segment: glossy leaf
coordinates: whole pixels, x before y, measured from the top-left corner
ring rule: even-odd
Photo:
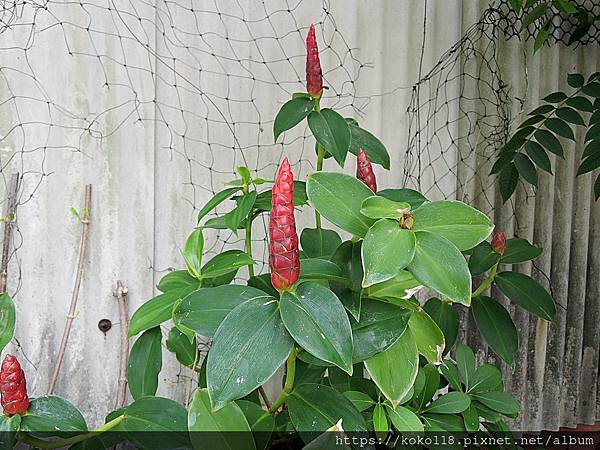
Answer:
[[[530,244],[526,239],[518,238],[507,239],[505,252],[500,259],[503,264],[511,264],[520,263],[535,259],[542,254],[542,248]]]
[[[524,274],[516,272],[503,272],[496,275],[495,282],[502,292],[514,303],[522,307],[528,311],[545,320],[554,321],[556,313],[556,307],[553,299],[543,287],[532,278]]]
[[[20,431],[47,433],[58,436],[64,435],[64,433],[74,433],[87,431],[87,425],[84,418],[77,408],[66,400],[56,396],[43,396],[31,400],[29,408],[26,414],[21,417]]]
[[[240,304],[227,315],[215,333],[207,362],[207,384],[213,407],[216,411],[232,400],[240,398],[248,394],[268,380],[285,361],[292,349],[293,342],[283,325],[279,313],[279,303],[273,298],[258,297]]]
[[[0,448],[4,449],[9,450],[13,449],[16,443],[17,431],[18,433],[21,422],[21,416],[17,414],[10,417],[3,415],[0,416]]]
[[[409,409],[402,406],[398,406],[394,409],[386,406],[387,413],[395,429],[401,433],[413,432],[420,433],[424,431],[423,425],[416,414],[415,414]]]
[[[9,294],[7,292],[0,294],[0,352],[5,348],[8,343],[12,340],[14,333],[16,317],[15,306]]]
[[[473,375],[469,390],[468,392],[474,394],[487,392],[495,390],[502,385],[502,374],[496,366],[489,364],[484,364],[476,369]]]
[[[385,218],[392,219],[401,219],[405,213],[409,211],[411,207],[408,203],[400,203],[378,195],[374,195],[365,199],[362,204],[361,213],[366,216],[375,219]]]
[[[487,297],[476,297],[473,301],[471,306],[474,319],[481,334],[492,350],[508,364],[514,368],[518,345],[518,335],[517,330],[509,314],[503,306],[493,298]]]
[[[529,183],[537,187],[538,181],[537,171],[535,166],[531,160],[527,155],[518,152],[514,159],[514,163],[520,176]]]
[[[563,120],[571,123],[577,125],[586,125],[581,114],[574,109],[569,107],[563,107],[556,110],[556,116]]]
[[[383,439],[388,435],[389,427],[386,412],[382,404],[379,403],[375,405],[373,413],[373,425],[375,433],[378,438]]]
[[[456,365],[452,362],[447,359],[440,365],[440,370],[446,380],[453,389],[457,391],[462,391],[463,389],[462,384],[460,380],[460,376]]]
[[[132,348],[130,353],[128,367],[128,386],[132,397],[136,400],[144,396],[154,396],[158,387],[158,379],[162,366],[162,351],[161,346],[162,336],[159,326],[146,331],[137,339]]]
[[[358,236],[363,237],[375,221],[365,216],[360,213],[362,202],[374,193],[363,183],[355,178],[346,174],[330,172],[316,172],[308,176],[307,189],[307,194],[310,202],[321,215],[344,230]]]
[[[359,242],[346,241],[339,246],[334,253],[331,259],[342,271],[346,280],[350,280],[350,285],[338,283],[334,281],[330,282],[330,286],[332,290],[340,300],[346,309],[356,320],[360,319],[362,292],[362,284],[363,274],[361,250],[362,244]]]
[[[566,104],[580,111],[590,112],[594,112],[594,107],[592,103],[588,98],[581,96],[576,96],[570,98],[566,100]]]
[[[585,81],[583,75],[577,73],[567,74],[567,82],[570,86],[574,88],[578,88],[582,87]]]
[[[478,394],[473,394],[473,397],[486,406],[493,410],[509,416],[517,415],[519,413],[520,407],[519,403],[511,396],[505,392],[497,391],[492,391],[484,393]]]
[[[345,278],[343,273],[339,266],[329,260],[317,258],[300,259],[301,269],[300,278],[304,280],[334,280],[345,283],[350,283],[350,281]]]
[[[415,384],[415,394],[412,400],[413,404],[416,405],[419,410],[423,409],[426,404],[430,402],[433,397],[440,387],[440,375],[438,369],[438,367],[432,364],[428,364],[420,368]],[[417,389],[417,383],[420,377],[422,386],[420,389]]]
[[[379,139],[369,132],[352,123],[349,123],[349,127],[351,136],[349,149],[354,155],[358,155],[360,149],[363,149],[373,164],[379,164],[388,170],[390,167],[390,158],[387,150],[383,143]]]
[[[297,343],[310,353],[318,358],[336,365],[348,373],[352,374],[352,352],[353,344],[350,323],[342,304],[332,291],[314,282],[304,282],[299,285],[295,293],[287,292],[283,293],[280,300],[281,316],[286,328]]]
[[[274,297],[278,297],[279,293],[272,285],[270,277],[270,273],[265,273],[260,275],[249,278],[247,284],[251,287],[255,288],[264,292],[265,293]]]
[[[392,404],[395,408],[412,388],[418,371],[418,352],[415,340],[410,332],[405,332],[396,343],[383,352],[376,355],[365,361],[365,366],[372,379],[379,388],[383,394]]]
[[[440,396],[424,410],[429,413],[444,414],[454,414],[463,412],[469,407],[471,402],[469,396],[461,392],[453,391],[455,392],[449,392]]]
[[[198,214],[197,219],[198,223],[208,214],[223,202],[229,199],[237,192],[242,189],[240,187],[232,187],[223,190],[215,194],[201,209]]]
[[[362,286],[366,287],[389,280],[400,273],[413,259],[415,252],[415,234],[410,230],[400,228],[398,222],[390,219],[381,219],[372,226],[366,234],[362,246],[362,260],[364,271]]]
[[[190,288],[197,289],[200,285],[199,281],[196,277],[191,276],[187,270],[177,270],[168,273],[162,277],[157,286],[158,290],[164,293],[177,289],[186,288]]]
[[[321,228],[304,228],[300,236],[300,242],[303,250],[308,257],[313,258],[320,258],[329,259],[334,253],[337,248],[341,245],[342,241],[337,232]]]
[[[188,367],[193,365],[197,358],[197,344],[195,338],[190,342],[189,338],[177,328],[173,327],[169,332],[166,344],[168,350],[176,355],[177,360],[183,365]]]
[[[419,192],[411,189],[405,188],[399,189],[385,189],[378,192],[378,195],[394,201],[400,203],[408,203],[412,209],[416,209],[427,201],[426,197],[425,197]]]
[[[368,409],[375,404],[374,400],[365,393],[360,391],[350,391],[352,390],[343,392],[343,395],[349,400],[350,400],[355,407],[359,411],[363,411]]]
[[[461,378],[467,389],[469,389],[476,370],[475,356],[472,350],[468,346],[461,344],[457,346],[455,358],[456,360],[456,366]]]
[[[422,309],[412,313],[410,317],[408,325],[415,341],[419,352],[426,358],[428,362],[435,364],[440,364],[445,346],[445,340],[444,335],[433,319]]]
[[[547,150],[551,152],[564,159],[564,152],[561,144],[557,138],[553,134],[546,130],[537,130],[534,135],[536,140],[540,144]]]
[[[245,220],[250,213],[254,205],[257,195],[257,191],[252,191],[236,199],[237,204],[235,208],[224,215],[223,217],[226,227],[236,233],[241,225],[243,220]]]
[[[474,249],[468,260],[468,266],[470,271],[473,276],[476,276],[488,271],[492,267],[497,264],[500,260],[501,255],[493,250],[491,246],[487,241],[484,241],[474,248]]]
[[[261,450],[266,448],[268,444],[275,426],[275,420],[273,416],[263,409],[260,405],[250,401],[244,400],[240,400],[236,402],[246,418],[252,432],[257,450]]]
[[[564,137],[571,140],[575,141],[575,137],[573,132],[570,126],[566,122],[561,119],[557,118],[549,118],[543,123],[546,128],[560,136]]]
[[[445,345],[444,354],[448,352],[453,346],[457,338],[459,325],[459,319],[458,312],[448,303],[435,298],[430,298],[423,306],[423,308],[436,323],[443,333],[445,340]]]
[[[384,282],[375,284],[371,286],[367,289],[368,295],[370,297],[384,299],[405,299],[411,296],[410,291],[418,288],[420,284],[408,270],[403,270],[393,278]]]
[[[461,416],[449,414],[443,414],[427,413],[422,416],[422,420],[424,421],[425,429],[425,433],[454,433],[464,431],[464,422]]]
[[[308,117],[308,123],[312,133],[316,140],[326,151],[332,155],[339,165],[343,167],[350,144],[351,136],[349,126],[342,116],[330,108],[325,108],[319,111],[312,111]]]
[[[479,414],[477,408],[471,404],[466,410],[461,413],[463,418],[465,427],[467,431],[472,432],[476,432],[480,429]]]
[[[549,158],[546,152],[542,146],[538,143],[534,141],[528,141],[525,145],[525,149],[527,153],[533,162],[539,167],[543,170],[551,174],[552,174],[551,163]]]
[[[204,247],[204,239],[202,229],[198,228],[193,231],[188,237],[184,245],[183,255],[188,272],[194,277],[199,278],[201,269],[202,255]]]
[[[469,306],[471,293],[471,278],[466,261],[461,253],[452,243],[441,236],[427,231],[415,231],[416,238],[415,255],[408,269],[421,283],[454,301]]]
[[[201,272],[201,276],[203,279],[208,278],[215,278],[236,271],[242,267],[253,264],[252,258],[245,252],[238,250],[228,250],[216,255],[203,266]]]
[[[235,307],[248,300],[257,298],[264,299],[270,298],[269,294],[255,288],[247,286],[233,285],[228,285],[211,288],[202,288],[195,291],[184,298],[173,311],[173,319],[176,325],[182,325],[194,331],[198,334],[207,337],[212,337],[223,320]]]
[[[278,137],[284,132],[294,127],[310,114],[314,110],[315,100],[310,97],[298,97],[287,102],[282,106],[277,115],[274,122],[274,141],[277,141]]]

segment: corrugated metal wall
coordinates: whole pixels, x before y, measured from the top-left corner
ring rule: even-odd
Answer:
[[[235,166],[244,163],[269,178],[283,152],[296,161],[295,170],[305,176],[314,162],[313,150],[300,134],[286,137],[287,146],[272,145],[270,120],[290,92],[301,89],[303,62],[302,36],[308,23],[324,21],[318,32],[328,84],[335,88],[324,102],[343,107],[386,142],[392,158],[392,175],[378,171],[382,187],[402,184],[410,121],[407,112],[414,85],[485,11],[488,2],[429,0],[426,4],[419,0],[370,2],[362,0],[327,3],[325,15],[322,1],[287,2],[284,8],[277,2],[171,2],[113,1],[110,5],[93,0],[78,5],[51,1],[45,10],[26,2],[7,30],[0,34],[0,167],[5,186],[13,171],[24,173],[17,218],[16,251],[9,269],[9,291],[16,292],[18,315],[16,339],[10,350],[22,355],[33,395],[44,394],[63,328],[75,273],[80,226],[68,210],[82,205],[84,184],[93,183],[91,238],[80,302],[57,392],[81,407],[92,424],[98,424],[115,403],[118,367],[118,308],[112,294],[118,278],[128,286],[132,311],[155,293],[155,283],[169,267],[181,267],[179,248],[194,223],[194,211],[234,175]],[[543,174],[537,196],[520,189],[516,195],[517,211],[488,192],[496,207],[494,218],[500,228],[531,239],[546,250],[536,267],[550,276],[553,294],[561,305],[556,326],[550,328],[517,309],[514,316],[521,334],[519,365],[514,373],[507,373],[509,387],[523,402],[522,426],[529,430],[596,421],[599,341],[599,251],[600,207],[591,200],[591,174],[575,179],[574,175],[581,150],[580,143],[569,148],[567,161],[557,164],[554,177]],[[532,56],[529,43],[499,41],[498,56],[503,77],[509,84],[511,98],[523,98],[527,109],[546,93],[565,86],[565,73],[598,71],[598,47],[588,46],[575,51],[557,45]],[[184,401],[193,386],[189,374],[166,352],[159,393]],[[440,181],[440,195],[478,191],[466,173],[463,149],[444,154],[446,159],[464,165],[458,176]],[[209,237],[213,249],[240,244],[238,238],[220,232]],[[256,224],[255,258],[264,260],[264,224]],[[115,326],[105,335],[98,330],[97,322],[107,317]],[[487,157],[475,157],[475,171],[486,171]],[[463,335],[472,343],[478,342],[467,323]],[[512,101],[513,117],[521,110],[519,101]],[[453,95],[461,92],[461,85],[447,85]],[[541,282],[548,283],[538,271],[533,273]],[[482,344],[479,358],[488,358]]]

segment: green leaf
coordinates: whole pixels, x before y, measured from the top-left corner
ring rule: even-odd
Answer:
[[[315,100],[310,97],[298,97],[287,102],[282,106],[277,115],[274,122],[274,141],[277,141],[278,137],[284,132],[294,127],[310,114],[314,110]]]
[[[568,98],[566,94],[564,92],[559,91],[552,93],[541,99],[544,101],[550,103],[558,103],[562,102]]]
[[[332,155],[339,165],[343,167],[350,144],[351,135],[348,123],[338,113],[331,109],[326,108],[319,111],[312,111],[308,117],[308,123],[312,133],[316,140],[326,151]]]
[[[472,276],[480,275],[487,271],[492,267],[499,262],[501,255],[493,250],[491,246],[487,241],[482,241],[479,245],[475,247],[469,258],[468,265]]]
[[[161,278],[157,286],[158,290],[164,293],[175,289],[186,288],[192,288],[196,289],[200,286],[199,280],[191,276],[187,270],[177,270],[168,273]]]
[[[244,414],[238,405],[232,401],[217,411],[212,411],[208,391],[205,389],[198,389],[195,393],[189,408],[188,419],[188,428],[190,432],[190,436],[194,450],[211,450],[215,449],[232,450],[256,450],[255,443],[250,433],[251,429]]]
[[[413,231],[427,231],[444,237],[462,251],[474,247],[489,236],[493,229],[493,223],[485,214],[460,201],[447,201],[443,200],[424,204],[413,212],[414,222]]]
[[[561,119],[573,124],[578,125],[586,125],[582,117],[579,112],[572,108],[568,107],[563,107],[556,110],[556,116]]]
[[[534,136],[538,143],[542,145],[545,149],[551,152],[564,159],[564,152],[561,144],[557,138],[553,134],[546,130],[539,130],[535,132]]]
[[[415,414],[409,409],[402,406],[398,406],[394,409],[393,409],[386,405],[386,409],[391,422],[397,431],[401,433],[413,432],[420,433],[424,431],[423,425],[416,414]]]
[[[466,261],[461,253],[450,241],[439,235],[426,231],[415,231],[416,238],[415,255],[408,269],[414,276],[418,280],[424,285],[447,297],[451,300],[469,306],[471,294],[471,277]]]
[[[240,226],[243,220],[247,218],[253,208],[257,195],[257,191],[252,191],[236,199],[237,205],[235,208],[224,215],[223,219],[227,228],[236,233]]]
[[[303,250],[308,257],[313,258],[320,258],[329,259],[334,253],[337,248],[341,245],[342,241],[337,232],[321,228],[304,228],[300,237],[300,242]]]
[[[385,218],[392,219],[401,219],[410,209],[410,205],[407,203],[399,203],[377,195],[369,197],[362,202],[361,213],[366,216],[375,219]]]
[[[596,97],[596,98],[600,97],[600,83],[598,82],[591,82],[586,85],[582,88],[582,92],[589,96]]]
[[[390,158],[387,150],[383,143],[379,139],[369,132],[354,124],[349,124],[349,128],[351,137],[349,147],[349,151],[357,156],[360,149],[363,149],[372,163],[382,165],[385,169],[390,169]]]
[[[464,422],[461,416],[448,414],[437,414],[429,413],[422,416],[422,419],[425,424],[425,433],[452,433],[464,431]]]
[[[352,320],[352,332],[354,344],[353,359],[353,363],[358,363],[386,350],[400,339],[407,327],[410,316],[410,311],[395,305],[368,299],[363,300],[360,322]]]
[[[548,19],[545,23],[539,30],[537,33],[534,44],[534,54],[540,49],[547,40],[550,35],[553,28],[552,19]]]
[[[553,299],[543,287],[533,279],[527,275],[516,272],[503,272],[496,275],[495,282],[502,292],[514,303],[520,306],[539,317],[549,321],[554,321],[556,313],[556,307]]]
[[[539,167],[552,175],[551,163],[549,158],[546,152],[542,146],[538,143],[534,141],[528,141],[525,145],[525,149],[527,153],[535,163]]]
[[[169,332],[166,344],[168,350],[176,355],[177,360],[183,365],[189,367],[193,365],[197,359],[197,344],[195,338],[190,342],[189,338],[174,326]]]
[[[366,393],[358,391],[347,391],[342,394],[349,400],[350,400],[356,409],[361,412],[368,409],[376,403]]]
[[[230,199],[233,195],[241,189],[241,187],[231,187],[223,190],[215,194],[201,209],[198,214],[197,219],[198,223],[209,213],[213,210],[219,205],[226,200]]]
[[[45,396],[32,399],[26,414],[21,416],[21,420],[20,431],[26,432],[47,433],[57,436],[65,435],[65,433],[83,432],[87,431],[87,425],[84,418],[77,408],[66,400],[56,396]]]
[[[12,340],[14,333],[16,317],[15,306],[9,294],[7,292],[0,294],[0,352],[5,348],[8,343]]]
[[[444,335],[433,319],[423,310],[417,310],[411,314],[408,325],[416,343],[419,353],[423,355],[429,363],[440,364],[445,346],[445,342]]]
[[[501,173],[507,166],[511,165],[512,162],[516,153],[517,148],[505,150],[508,143],[500,152],[496,161],[492,167],[490,171],[490,175]],[[517,142],[519,142],[518,149],[527,141],[524,139],[522,139]]]
[[[272,208],[272,189],[269,189],[258,194],[253,207],[261,211],[270,211]],[[294,197],[293,202],[294,206],[302,206],[307,203],[306,186],[306,182],[295,180],[294,183]]]
[[[378,195],[394,201],[400,203],[408,203],[412,209],[416,209],[428,200],[418,191],[406,188],[400,189],[385,189],[378,192]]]
[[[204,265],[201,270],[201,277],[204,279],[218,277],[232,272],[236,272],[239,268],[253,264],[252,258],[245,253],[239,250],[229,250],[218,254]]]
[[[577,176],[579,176],[592,171],[600,167],[600,152],[591,155],[582,161],[579,167],[577,172]]]
[[[350,281],[344,275],[340,267],[333,262],[325,259],[315,258],[304,258],[300,260],[301,267],[300,278],[306,280],[335,280],[349,285]]]
[[[397,221],[387,219],[381,219],[370,228],[364,238],[362,246],[362,261],[364,270],[363,287],[368,287],[374,284],[383,282],[392,278],[400,273],[413,259],[415,252],[415,235],[411,230],[401,229]]]
[[[554,110],[554,106],[546,104],[544,104],[540,106],[531,111],[528,115],[530,116],[539,115],[544,115]]]
[[[457,338],[459,325],[459,318],[458,313],[451,305],[436,298],[430,298],[423,306],[423,308],[436,323],[443,333],[445,340],[445,346],[444,353],[447,353],[453,346]]]
[[[184,247],[183,254],[187,269],[190,274],[191,275],[199,279],[201,268],[202,256],[204,245],[204,238],[201,228],[196,228],[187,239]]]
[[[403,270],[393,278],[385,282],[372,285],[367,290],[367,296],[382,299],[404,299],[411,296],[406,292],[409,290],[418,287],[420,284],[408,270]]]
[[[496,366],[489,364],[484,364],[476,369],[473,375],[469,392],[474,394],[488,392],[493,390],[497,390],[498,387],[502,385],[502,374]]]
[[[331,281],[330,286],[332,290],[340,300],[344,306],[352,315],[356,320],[360,319],[362,290],[361,284],[363,277],[363,272],[361,258],[361,242],[346,241],[338,247],[331,259],[341,269],[345,279],[350,281],[350,285],[338,283]]]
[[[443,361],[442,365],[440,365],[440,369],[444,377],[448,382],[451,387],[455,390],[462,391],[463,389],[460,379],[459,373],[456,365],[452,362],[447,359]]]
[[[162,353],[161,346],[162,336],[159,326],[146,331],[137,339],[132,348],[130,354],[128,368],[128,384],[132,397],[136,400],[144,396],[154,396],[158,387],[158,379],[162,366]]]
[[[382,404],[379,403],[375,405],[373,413],[373,425],[376,436],[380,439],[384,439],[388,434],[389,428],[387,417],[385,410]]]
[[[532,125],[534,125],[545,119],[545,115],[535,115],[530,117],[523,122],[519,126],[519,128],[528,127]]]
[[[467,389],[469,389],[476,369],[475,361],[475,357],[473,351],[467,346],[463,344],[459,344],[457,347],[455,356],[457,367],[459,374]]]
[[[575,141],[575,137],[573,132],[570,126],[566,122],[561,119],[557,118],[549,118],[544,122],[544,126],[549,130],[557,134],[558,135],[574,141]]]
[[[320,384],[303,384],[295,388],[288,398],[287,402],[290,418],[295,428],[305,442],[309,442],[342,419],[343,429],[351,435],[354,432],[367,433],[367,428],[364,418],[348,399],[331,387]]]
[[[521,177],[531,184],[537,187],[538,179],[537,172],[535,167],[532,161],[525,154],[519,153],[515,155],[514,162],[515,166]]]
[[[16,443],[17,432],[18,432],[20,427],[21,421],[21,416],[18,414],[10,417],[4,415],[0,416],[0,448],[4,449],[9,450],[13,449]]]
[[[566,104],[578,110],[579,111],[592,112],[594,111],[594,107],[592,103],[588,98],[581,96],[575,96],[567,99]]]
[[[440,375],[437,366],[428,363],[427,365],[420,367],[415,384],[415,394],[412,400],[412,404],[416,406],[418,410],[421,410],[426,404],[430,402],[434,395],[438,390],[440,386]],[[421,378],[421,387],[417,388],[418,383]]]
[[[510,5],[517,14],[521,9],[523,5],[523,0],[509,0],[509,3]]]
[[[186,296],[176,307],[173,311],[173,320],[176,325],[182,325],[205,337],[212,337],[221,323],[230,312],[240,304],[252,299],[269,299],[270,295],[253,287],[236,285],[228,285],[211,288],[201,288]]]
[[[523,18],[522,25],[522,30],[527,28],[534,22],[542,17],[546,13],[547,9],[547,5],[544,3],[540,3],[530,12]]]
[[[472,303],[472,311],[477,327],[484,339],[496,354],[512,367],[515,365],[515,360],[518,348],[518,335],[517,330],[509,314],[503,306],[493,298],[487,297],[476,297]]]
[[[295,293],[287,292],[283,293],[280,300],[281,316],[286,327],[296,342],[310,353],[318,358],[333,364],[350,374],[352,373],[352,353],[353,343],[350,323],[342,304],[332,291],[314,282],[304,282],[299,285]]]
[[[355,178],[346,174],[330,172],[316,172],[308,176],[307,192],[310,203],[324,217],[344,230],[358,236],[363,237],[374,221],[360,213],[362,202],[374,193],[363,183]]]
[[[465,427],[467,431],[471,432],[475,432],[479,431],[480,425],[479,418],[479,414],[475,406],[472,404],[461,414],[463,418]]]
[[[469,396],[461,392],[453,391],[455,392],[449,392],[440,396],[425,409],[428,413],[445,414],[454,414],[463,412],[469,407],[471,402]]]
[[[398,341],[385,351],[376,355],[365,361],[365,366],[372,379],[379,388],[383,394],[392,404],[394,408],[400,403],[413,386],[418,370],[418,352],[415,340],[410,332],[404,332]]]
[[[266,411],[261,408],[261,406],[253,402],[245,400],[240,400],[236,402],[242,411],[247,420],[253,435],[257,450],[261,450],[266,448],[268,444],[275,426],[275,418]],[[214,448],[222,448],[220,447],[211,447]]]
[[[293,341],[285,329],[280,316],[279,303],[273,298],[255,298],[242,303],[229,313],[216,331],[207,361],[207,385],[214,410],[219,409],[232,400],[245,396],[261,385],[272,376],[288,357],[293,348]]]
[[[541,247],[537,247],[529,243],[526,239],[518,238],[514,238],[512,239],[508,239],[506,243],[506,248],[504,254],[500,257],[501,263],[508,264],[520,263],[535,259],[540,256],[543,251]]]
[[[585,137],[585,142],[587,142],[591,140],[598,140],[600,137],[600,124],[596,124],[587,130]]]
[[[573,14],[577,12],[578,11],[577,7],[568,0],[553,0],[553,4],[562,12],[566,13],[567,14]]]
[[[582,158],[586,158],[593,155],[597,155],[600,151],[600,139],[596,140],[593,140],[587,144],[587,145],[582,154]]]
[[[513,195],[516,188],[518,181],[519,177],[519,173],[514,163],[511,164],[503,168],[499,175],[498,182],[501,195],[504,203]]]
[[[489,408],[502,414],[510,416],[515,416],[519,413],[520,407],[519,403],[510,395],[504,392],[498,391],[491,391],[485,393],[473,394],[473,397]]]

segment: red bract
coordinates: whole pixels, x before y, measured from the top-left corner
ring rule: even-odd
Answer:
[[[306,71],[307,91],[312,97],[319,98],[321,97],[323,89],[323,82],[322,71],[320,63],[319,54],[315,32],[314,25],[311,25],[306,38],[306,48],[307,52],[306,65]]]
[[[29,398],[27,394],[26,381],[24,373],[16,357],[7,354],[0,369],[0,386],[1,402],[5,415],[10,416],[17,414],[22,414],[26,412],[29,406]]]
[[[293,201],[294,179],[288,159],[286,157],[281,163],[272,193],[272,206],[269,225],[271,281],[274,287],[280,291],[285,291],[295,284],[299,276],[300,268],[298,242],[298,237],[296,232]]]
[[[356,178],[362,181],[366,185],[375,193],[377,193],[377,185],[375,175],[370,161],[363,149],[360,149],[357,158],[357,163]]]
[[[504,232],[498,232],[494,234],[491,242],[491,246],[493,250],[501,255],[503,255],[505,251],[506,247],[506,236]]]

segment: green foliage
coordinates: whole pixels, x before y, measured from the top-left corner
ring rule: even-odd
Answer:
[[[2,293],[0,296],[0,352],[4,349],[7,344],[12,340],[15,328],[16,316],[15,307],[10,295],[6,293]]]

